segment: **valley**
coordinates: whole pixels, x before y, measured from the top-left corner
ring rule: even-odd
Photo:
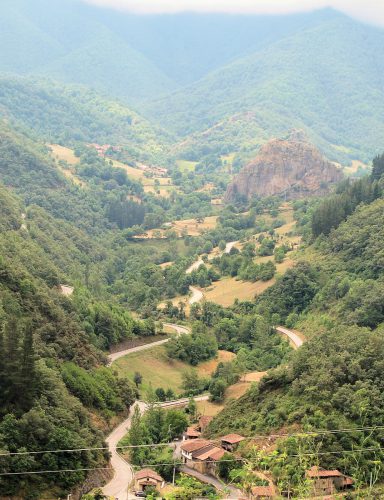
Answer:
[[[256,1],[245,13],[241,5],[199,6],[184,11],[184,1],[153,7],[148,0],[118,6],[110,0],[5,0],[0,3],[0,369],[0,500],[129,500],[136,498],[175,500],[330,499],[373,500],[384,498],[383,399],[384,319],[384,96],[382,75],[384,34],[379,5],[375,21],[364,13],[369,9],[289,7],[287,12],[273,0],[266,14]]]

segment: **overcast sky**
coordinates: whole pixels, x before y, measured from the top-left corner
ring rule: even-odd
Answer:
[[[318,8],[330,6],[363,20],[384,26],[384,0],[82,0],[89,3],[101,6],[105,6],[138,13],[174,13],[187,11],[202,12],[250,13],[267,13],[272,14],[309,11]]]

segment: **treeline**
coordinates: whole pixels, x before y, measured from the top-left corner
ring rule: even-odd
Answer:
[[[352,182],[348,180],[339,185],[337,189],[336,194],[324,200],[314,212],[312,218],[312,231],[314,238],[322,234],[327,235],[351,214],[352,214],[358,205],[362,203],[368,204],[381,196],[384,188],[383,183],[381,180],[384,173],[384,154],[373,159],[373,166],[371,175]]]

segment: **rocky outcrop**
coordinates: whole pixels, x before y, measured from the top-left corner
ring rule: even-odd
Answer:
[[[228,202],[244,199],[250,200],[254,197],[264,197],[278,195],[291,199],[313,195],[320,195],[327,192],[331,184],[338,182],[343,178],[342,170],[323,157],[316,147],[309,143],[300,131],[294,131],[288,139],[273,139],[264,145],[255,159],[243,168],[228,187],[224,200]]]

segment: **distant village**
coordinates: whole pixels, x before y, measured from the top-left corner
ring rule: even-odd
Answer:
[[[103,158],[107,158],[113,153],[117,153],[122,152],[122,148],[119,146],[115,146],[108,144],[101,145],[97,143],[91,143],[87,146],[94,148],[97,152],[99,156]],[[141,170],[145,173],[149,174],[154,177],[165,177],[168,175],[168,171],[166,168],[152,165],[147,165],[135,162],[135,168]]]

